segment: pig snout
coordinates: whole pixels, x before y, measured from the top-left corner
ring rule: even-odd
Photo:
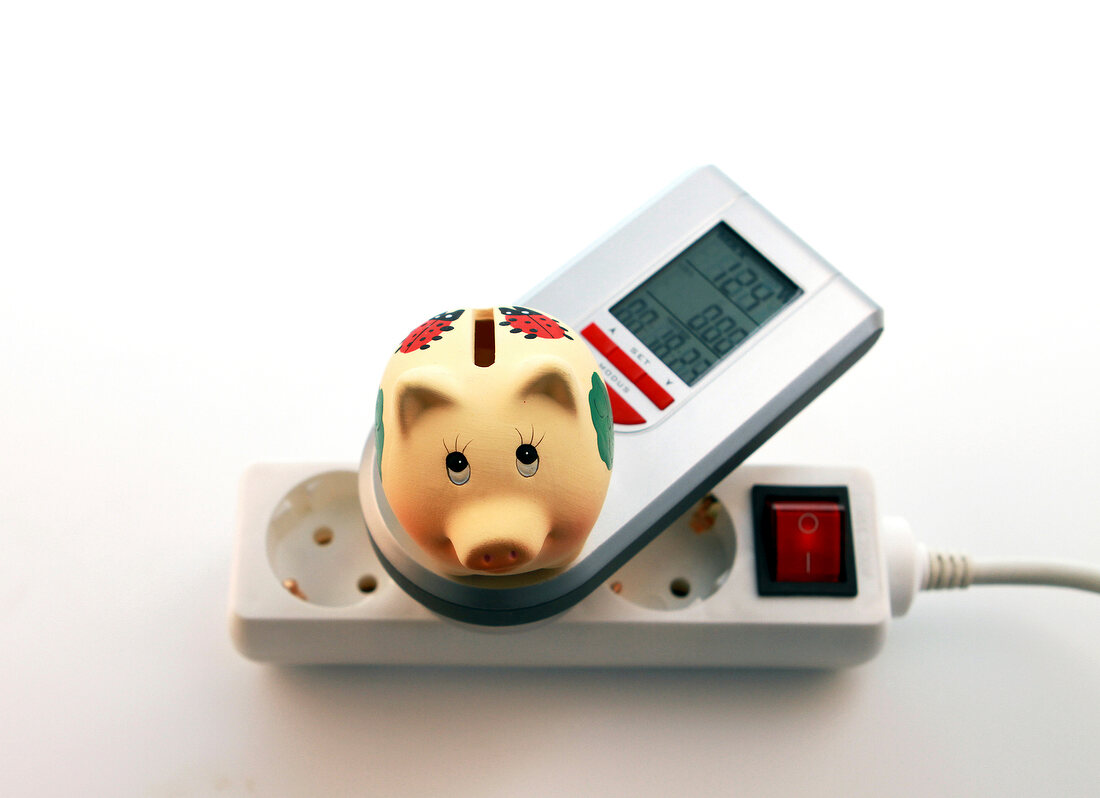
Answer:
[[[527,547],[515,541],[504,540],[479,545],[470,552],[464,564],[470,570],[489,572],[503,571],[524,565],[532,559],[533,555]]]
[[[446,533],[453,545],[459,562],[472,571],[487,573],[504,573],[524,566],[539,555],[550,528],[550,520],[543,508],[532,502],[506,497],[495,499],[483,499],[469,504],[455,512],[449,520]]]

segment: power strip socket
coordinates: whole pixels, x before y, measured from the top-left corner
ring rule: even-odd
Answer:
[[[522,627],[474,627],[436,616],[402,591],[385,572],[371,546],[357,496],[357,466],[345,464],[257,464],[242,479],[230,606],[232,637],[241,653],[254,660],[285,664],[380,664],[505,666],[847,667],[869,660],[880,650],[891,615],[891,600],[872,482],[865,470],[851,468],[741,466],[711,492],[717,502],[690,510],[590,595],[557,617]],[[762,496],[760,486],[797,495],[806,487],[810,496],[843,488],[847,561],[841,587],[796,585],[782,595],[762,595],[770,578],[757,534]]]

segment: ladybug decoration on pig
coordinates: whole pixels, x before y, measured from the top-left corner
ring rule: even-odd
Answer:
[[[613,456],[613,431],[609,396],[588,347],[550,315],[516,305],[484,309],[459,309],[434,316],[404,338],[384,372],[376,404],[376,449],[383,492],[396,518],[441,573],[452,575],[516,574],[565,566],[579,554],[600,512],[609,485]]]

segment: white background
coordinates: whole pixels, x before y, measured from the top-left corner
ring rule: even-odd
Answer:
[[[1095,795],[1100,787],[1100,596],[1051,589],[989,588],[920,597],[870,665],[839,673],[270,668],[244,661],[230,646],[225,616],[237,477],[252,460],[357,460],[384,361],[409,328],[444,308],[512,301],[687,169],[713,161],[886,308],[887,332],[868,356],[760,451],[754,462],[856,463],[872,469],[884,511],[906,516],[926,542],[982,555],[1043,555],[1100,563],[1100,416],[1098,23],[1089,3],[680,3],[582,4],[26,3],[0,6],[0,682],[0,787],[6,795],[448,795]]]

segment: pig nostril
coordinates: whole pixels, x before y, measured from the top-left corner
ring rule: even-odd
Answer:
[[[515,550],[511,550],[509,554],[509,559],[513,561],[517,558],[517,554]]]
[[[490,564],[492,561],[492,556],[489,554],[484,554],[482,558],[482,561],[486,564]]]

